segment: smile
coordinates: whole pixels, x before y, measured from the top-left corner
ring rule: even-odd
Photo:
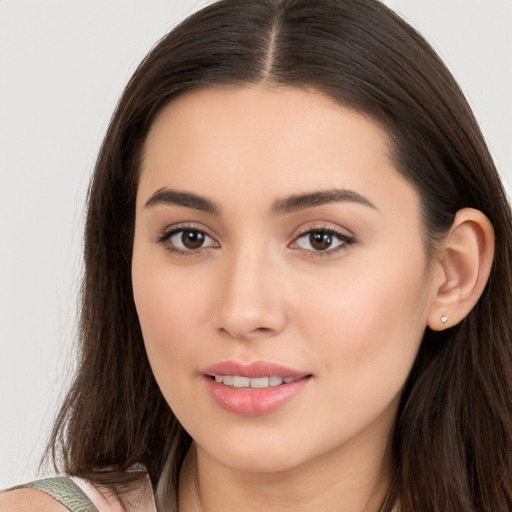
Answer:
[[[258,361],[247,364],[233,361],[225,361],[206,368],[202,371],[203,379],[210,396],[216,404],[226,411],[240,416],[257,416],[267,414],[276,411],[292,400],[296,398],[307,388],[313,377],[311,373],[298,370],[270,362]]]

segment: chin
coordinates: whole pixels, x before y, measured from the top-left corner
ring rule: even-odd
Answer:
[[[222,465],[235,471],[257,473],[272,473],[286,471],[300,464],[306,457],[301,458],[299,450],[283,442],[274,436],[266,439],[261,442],[244,440],[239,440],[227,439],[225,443],[220,442],[203,444],[197,443],[200,448],[208,457],[213,459]]]

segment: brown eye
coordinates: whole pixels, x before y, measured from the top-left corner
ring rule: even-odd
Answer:
[[[347,247],[355,242],[353,237],[341,233],[331,229],[314,229],[300,234],[292,246],[294,246],[312,253],[323,253],[330,254]]]
[[[160,240],[160,243],[164,244],[169,251],[186,252],[197,252],[202,249],[208,247],[213,247],[218,245],[212,238],[203,231],[196,229],[176,229],[176,230],[165,236]]]
[[[324,251],[330,248],[332,244],[333,239],[332,234],[324,231],[313,231],[309,233],[309,242],[311,246],[315,250],[320,251]]]
[[[185,248],[193,250],[200,248],[203,244],[205,240],[205,234],[199,231],[193,231],[183,230],[181,236],[181,242]]]

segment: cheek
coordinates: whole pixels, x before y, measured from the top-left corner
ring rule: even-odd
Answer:
[[[349,402],[353,397],[355,406],[358,400],[365,399],[390,398],[399,392],[411,368],[425,330],[429,279],[424,270],[423,255],[409,255],[409,258],[390,258],[386,265],[382,260],[380,265],[362,264],[360,268],[345,269],[325,282],[323,287],[310,287],[311,292],[301,307],[309,313],[301,327],[313,344],[310,349],[321,359],[322,371],[334,377],[332,384],[338,389],[358,390],[357,394],[345,394]]]
[[[145,339],[152,344],[160,344],[167,345],[174,339],[179,338],[181,331],[187,324],[189,315],[195,308],[188,306],[196,300],[186,291],[181,290],[177,293],[177,283],[170,280],[161,275],[153,275],[148,271],[143,279],[138,279],[134,275],[134,297],[141,326]]]
[[[150,265],[140,264],[134,255],[134,263],[132,271],[134,298],[148,357],[156,379],[166,398],[180,395],[186,380],[180,377],[197,366],[197,362],[194,358],[201,338],[201,325],[205,325],[206,313],[206,306],[196,284],[183,277],[183,272],[171,272],[169,264],[152,261]]]

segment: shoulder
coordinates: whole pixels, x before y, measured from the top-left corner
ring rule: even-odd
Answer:
[[[141,478],[128,490],[121,495],[109,488],[78,477],[72,477],[60,476],[38,480],[29,483],[6,491],[0,491],[0,512],[67,512],[71,511],[90,512],[124,512],[128,510],[132,512],[156,512],[156,508],[150,480],[147,473],[141,473]]]
[[[0,512],[10,512],[11,510],[24,511],[62,512],[66,511],[85,512],[98,512],[98,510],[85,492],[70,478],[63,476],[40,479],[9,490],[2,494],[2,502],[0,502]]]
[[[65,506],[46,493],[36,488],[20,488],[0,493],[0,512],[32,512],[36,511],[41,512],[70,512]]]

